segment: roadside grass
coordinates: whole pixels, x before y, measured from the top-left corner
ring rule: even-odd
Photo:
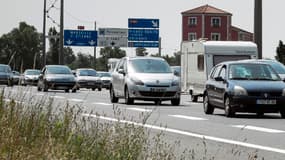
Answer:
[[[4,96],[4,90],[1,91],[0,98],[0,159],[13,160],[36,160],[40,159],[57,160],[57,159],[64,160],[129,160],[198,160],[213,160],[216,158],[207,153],[206,140],[203,140],[204,150],[201,154],[193,148],[189,149],[182,149],[183,151],[177,152],[181,146],[179,141],[170,144],[165,141],[165,133],[161,132],[153,134],[142,126],[138,126],[131,124],[116,122],[109,122],[94,118],[83,116],[81,114],[94,114],[92,113],[84,113],[80,106],[73,106],[67,103],[64,107],[55,106],[53,99],[44,98],[36,100],[33,98],[27,100],[23,94],[20,102],[12,98],[7,101],[7,95]],[[141,123],[146,123],[150,115],[142,115]],[[116,117],[120,117],[121,111],[114,107],[114,113]],[[239,157],[239,151],[232,151],[233,156]],[[253,160],[257,158],[255,155],[247,158]]]

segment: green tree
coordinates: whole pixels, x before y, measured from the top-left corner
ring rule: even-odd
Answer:
[[[50,47],[47,53],[47,64],[58,64],[59,62],[59,36],[60,36],[55,27],[51,27],[53,28],[50,28],[48,33],[49,45]],[[64,59],[63,61],[65,65],[71,65],[74,60],[75,62],[76,57],[73,51],[70,47],[64,47],[63,54]]]
[[[280,39],[278,47],[276,48],[277,56],[276,54],[275,59],[284,64],[285,64],[285,46],[281,40]]]
[[[73,63],[68,66],[71,66],[69,67],[73,69],[80,68],[92,68],[92,66],[93,56],[79,52],[76,57],[76,58],[73,62]]]
[[[144,56],[148,55],[148,52],[146,52],[146,48],[141,47],[137,47],[139,48],[136,48],[136,56]]]
[[[106,70],[108,70],[107,63],[108,59],[111,58],[121,58],[126,56],[126,51],[121,49],[120,48],[120,47],[105,47],[101,49],[100,52],[101,57],[96,60],[96,65],[97,63],[96,70],[108,71]]]
[[[13,68],[11,69],[18,70],[23,71],[23,70],[28,68],[32,68],[35,62],[37,64],[36,68],[40,67],[40,58],[36,59],[33,58],[39,57],[36,55],[41,55],[41,44],[40,40],[41,34],[37,32],[37,31],[34,26],[29,25],[24,22],[20,22],[18,28],[14,28],[10,33],[4,34],[1,38],[0,52],[1,52],[1,63],[3,62],[2,61],[8,63]]]

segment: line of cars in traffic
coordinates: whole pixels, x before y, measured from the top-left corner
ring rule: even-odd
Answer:
[[[63,90],[68,93],[70,89],[73,92],[75,92],[81,88],[89,88],[93,90],[98,89],[100,92],[102,88],[109,88],[110,80],[110,73],[101,71],[100,73],[95,70],[90,68],[80,68],[73,71],[67,66],[63,65],[46,65],[42,70],[32,69],[26,69],[22,75],[16,71],[12,71],[9,65],[0,64],[0,84],[5,84],[9,86],[12,86],[17,84],[25,86],[28,85],[32,85],[37,86],[38,91],[47,91],[50,89],[59,90]]]

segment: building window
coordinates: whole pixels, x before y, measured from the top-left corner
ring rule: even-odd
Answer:
[[[188,34],[188,40],[191,41],[198,39],[196,37],[196,33],[192,32],[191,32],[189,33]]]
[[[212,17],[211,20],[211,26],[214,27],[220,27],[221,25],[221,18],[219,17]]]
[[[220,33],[211,33],[211,40],[219,41],[220,39]]]
[[[189,17],[188,20],[188,26],[196,26],[197,24],[197,17]]]
[[[204,55],[198,55],[197,58],[198,65],[197,63],[198,67],[197,65],[198,68],[198,71],[204,71]]]
[[[238,36],[238,40],[242,40],[241,41],[245,40],[245,35],[241,32],[239,32]]]

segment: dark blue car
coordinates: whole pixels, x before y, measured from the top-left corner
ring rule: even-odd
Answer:
[[[274,69],[269,64],[265,63],[250,61],[251,62],[241,61],[231,61],[218,64],[213,68],[207,81],[205,87],[203,103],[204,109],[205,114],[212,114],[215,108],[225,109],[225,114],[228,118],[234,116],[236,112],[250,112],[257,113],[258,116],[261,116],[265,113],[280,113],[282,118],[285,118],[285,83],[280,77]]]

